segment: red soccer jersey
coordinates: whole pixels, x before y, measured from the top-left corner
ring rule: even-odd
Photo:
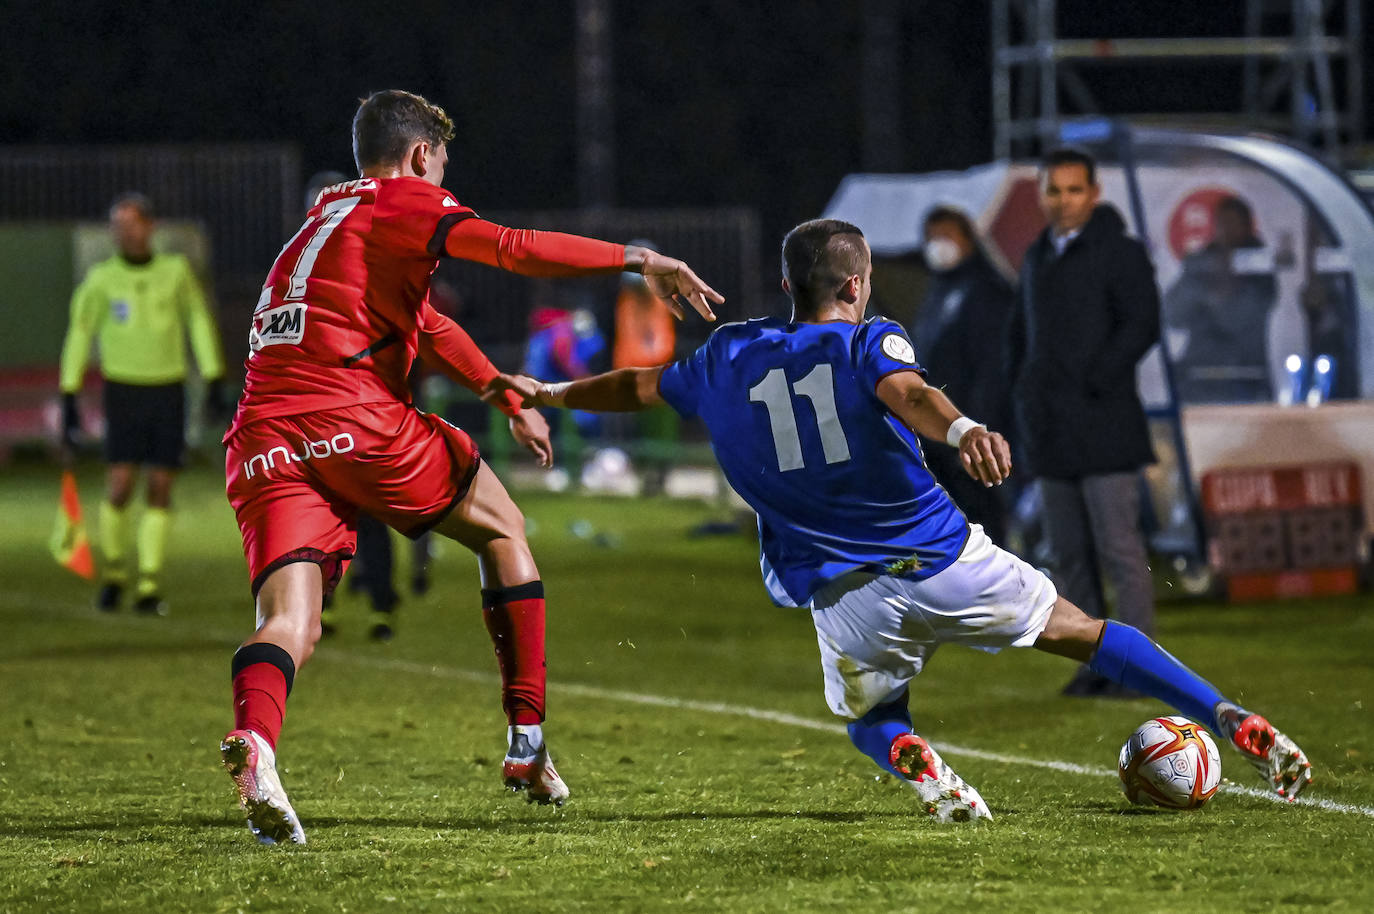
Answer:
[[[482,220],[443,189],[416,177],[360,179],[325,188],[308,214],[304,225],[280,252],[269,273],[253,317],[244,395],[231,430],[260,418],[293,415],[377,401],[410,401],[405,379],[417,353],[439,362],[439,369],[472,389],[481,389],[497,371],[457,325],[428,306],[429,281],[441,254],[469,259],[528,275],[550,276],[610,272],[623,268],[624,246],[555,233],[508,229]]]

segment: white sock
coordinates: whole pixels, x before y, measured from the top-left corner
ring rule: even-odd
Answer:
[[[512,725],[508,727],[508,746],[512,744],[517,734],[523,734],[527,739],[531,749],[537,751],[543,746],[544,742],[541,725]]]

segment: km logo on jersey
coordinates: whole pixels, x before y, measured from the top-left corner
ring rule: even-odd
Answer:
[[[303,340],[307,304],[300,302],[292,302],[278,307],[260,311],[254,315],[253,324],[250,333],[250,348],[255,351],[267,346],[284,344],[297,345]]]

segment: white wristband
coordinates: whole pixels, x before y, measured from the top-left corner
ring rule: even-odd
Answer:
[[[540,398],[548,405],[558,407],[564,407],[567,391],[572,381],[540,385]]]
[[[947,432],[946,441],[952,447],[958,448],[963,436],[970,430],[974,428],[987,428],[984,425],[966,416],[961,416],[952,422]]]

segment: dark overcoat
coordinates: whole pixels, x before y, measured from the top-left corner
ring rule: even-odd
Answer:
[[[1017,302],[1007,333],[1007,364],[1013,380],[1012,394],[1020,451],[1032,476],[1066,479],[1137,469],[1155,459],[1136,379],[1136,365],[1160,337],[1160,304],[1153,268],[1142,243],[1125,235],[1123,222],[1114,208],[1100,204],[1084,228],[1056,255],[1048,228],[1032,243],[1023,261]]]

